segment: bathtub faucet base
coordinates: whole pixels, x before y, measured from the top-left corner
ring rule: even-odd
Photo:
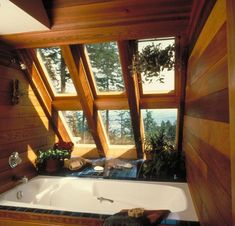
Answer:
[[[114,201],[114,200],[102,197],[97,197],[97,198],[100,202],[100,203],[104,201],[109,201],[107,202],[113,203]]]

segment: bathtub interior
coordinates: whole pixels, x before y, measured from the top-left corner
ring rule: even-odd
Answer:
[[[113,180],[63,177],[59,177],[39,176],[38,177],[31,179],[28,184],[22,184],[0,195],[0,205],[17,206],[50,209],[66,211],[87,212],[101,214],[109,214],[111,215],[118,212],[123,209],[127,209],[139,207],[150,210],[157,209],[169,209],[172,213],[167,217],[170,219],[193,221],[198,221],[188,188],[187,183],[157,182],[143,182],[135,181]]]

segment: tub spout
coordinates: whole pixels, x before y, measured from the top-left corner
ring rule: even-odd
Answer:
[[[12,180],[17,182],[20,183],[26,184],[28,182],[28,178],[25,176],[24,175],[21,179],[21,177],[14,176],[13,175]]]
[[[97,197],[97,198],[100,202],[107,201],[111,203],[115,202],[114,201],[114,200],[102,197]]]
[[[22,179],[21,178],[19,182],[26,184],[28,181],[28,179],[25,175]]]

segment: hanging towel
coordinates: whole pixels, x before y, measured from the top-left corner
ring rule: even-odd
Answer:
[[[130,214],[130,210],[123,210],[105,219],[103,226],[153,226],[160,223],[165,217],[167,217],[170,212],[169,210],[144,210],[142,214],[141,213],[139,217],[130,217],[128,213],[129,212]]]

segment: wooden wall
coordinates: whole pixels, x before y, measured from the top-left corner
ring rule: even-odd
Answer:
[[[230,156],[229,111],[228,84],[227,36],[226,15],[226,8],[224,0],[218,0],[211,13],[193,49],[189,59],[187,77],[184,125],[183,148],[186,154],[187,177],[193,199],[194,200],[201,224],[211,226],[232,226],[231,199],[231,181]]]
[[[49,147],[54,144],[56,138],[51,126],[32,89],[27,81],[23,72],[15,61],[15,56],[10,51],[4,50],[0,50],[0,179],[0,192],[7,190],[13,186],[15,182],[12,181],[12,175],[21,176],[27,175],[30,178],[36,175],[36,172],[33,165],[35,158],[35,151],[39,149],[44,149]],[[20,83],[19,85],[20,89],[20,102],[16,105],[12,105],[11,101],[12,79],[18,79]],[[23,160],[20,165],[13,169],[12,170],[8,164],[8,159],[10,154],[15,151],[19,152]]]

